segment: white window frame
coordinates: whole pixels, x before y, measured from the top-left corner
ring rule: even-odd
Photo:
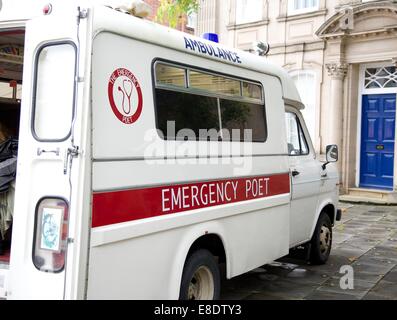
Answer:
[[[197,27],[197,20],[198,16],[197,12],[193,12],[189,14],[188,13],[186,23],[186,27],[193,29],[196,29]]]
[[[319,10],[320,2],[320,0],[313,0],[318,2],[317,3],[315,6],[311,7],[303,8],[299,9],[295,9],[295,1],[300,1],[298,0],[288,0],[288,15],[295,15],[312,12]],[[303,1],[305,0],[301,0]]]
[[[252,23],[260,21],[263,19],[263,0],[240,0],[236,0],[236,7],[235,5],[236,13],[236,24],[241,24]],[[244,6],[244,2],[248,3],[248,1],[252,4],[252,3],[257,2],[254,4],[258,6],[258,10],[254,10],[252,16],[248,16],[247,14],[243,15],[242,16],[243,11],[245,13],[247,12],[244,10],[248,10],[246,6]]]
[[[373,63],[361,64],[359,70],[359,87],[357,109],[357,117],[356,156],[356,176],[355,187],[358,188],[360,187],[361,163],[361,140],[362,110],[362,100],[364,95],[377,94],[384,94],[395,93],[397,96],[397,88],[377,88],[365,89],[365,70],[368,68],[373,68],[384,67],[394,65],[390,62],[379,62],[377,63]],[[395,145],[395,159],[394,170],[397,170],[397,142]],[[393,191],[395,191],[395,184],[393,180]],[[397,134],[397,120],[395,129]],[[396,176],[394,172],[393,177]],[[397,111],[397,105],[396,108]]]

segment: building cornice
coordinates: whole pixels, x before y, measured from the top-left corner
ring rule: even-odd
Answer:
[[[226,26],[226,27],[228,31],[245,29],[250,28],[255,28],[268,25],[269,24],[269,20],[267,19],[266,19],[255,22],[246,23],[242,24],[230,24]]]
[[[282,22],[298,20],[316,17],[319,16],[325,16],[328,12],[328,10],[326,9],[321,9],[323,10],[318,10],[311,12],[309,12],[298,14],[284,16],[280,16],[275,19],[279,22]]]
[[[354,30],[348,29],[342,30],[340,27],[340,23],[345,16],[343,10],[338,12],[331,17],[317,30],[316,35],[320,38],[326,40],[334,38],[345,37],[365,37],[375,35],[392,33],[396,32],[397,28],[397,24],[394,26],[390,26],[380,29],[374,30],[370,30],[363,32],[354,32]],[[373,2],[357,4],[350,6],[353,16],[357,18],[363,15],[368,14],[373,12],[378,14],[381,13],[397,17],[397,1],[385,1],[381,2],[377,1],[378,2]]]

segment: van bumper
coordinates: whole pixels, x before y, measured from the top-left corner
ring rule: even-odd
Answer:
[[[337,221],[341,221],[342,215],[342,210],[341,209],[337,209],[336,220]]]

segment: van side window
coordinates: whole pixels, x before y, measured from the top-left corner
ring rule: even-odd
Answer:
[[[258,83],[242,80],[227,76],[163,62],[156,62],[154,67],[155,81],[155,99],[157,128],[161,131],[166,140],[175,140],[187,137],[191,140],[234,141],[238,142],[243,141],[265,142],[267,138],[267,129],[264,102],[263,87]],[[169,130],[171,121],[175,123],[175,130]]]
[[[309,154],[309,150],[306,139],[299,120],[296,114],[288,111],[285,115],[287,133],[288,153],[289,155],[294,156],[306,155]]]

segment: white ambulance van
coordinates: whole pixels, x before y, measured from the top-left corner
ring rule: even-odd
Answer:
[[[22,98],[10,97],[0,99],[1,120],[18,132],[18,149],[10,261],[2,263],[2,289],[6,299],[219,299],[221,274],[230,279],[287,255],[292,248],[304,245],[310,249],[310,260],[314,263],[325,263],[330,253],[332,241],[332,228],[340,213],[337,207],[339,178],[333,162],[337,161],[338,146],[327,147],[327,163],[318,161],[300,110],[304,108],[293,82],[286,72],[261,57],[176,31],[106,6],[72,1],[46,6],[44,15],[25,22],[0,21],[0,47],[23,47],[23,60],[0,50],[0,71],[1,81],[6,84],[14,79],[22,88]],[[7,117],[7,110],[13,110],[19,118]]]

